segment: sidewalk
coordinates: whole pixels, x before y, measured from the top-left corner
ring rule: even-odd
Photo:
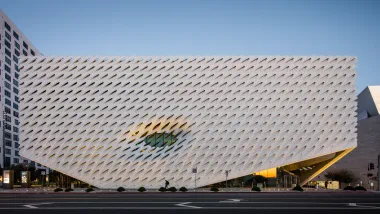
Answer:
[[[61,192],[55,193],[54,190],[56,188],[48,187],[43,188],[24,188],[6,189],[0,188],[0,194],[52,194],[50,193],[59,194],[81,193],[88,194],[117,194],[136,193],[140,193],[135,189],[128,189],[124,192],[119,193],[114,189],[98,189],[94,188],[95,191],[90,193],[85,192],[86,188],[75,188],[74,191],[66,193],[67,192]],[[318,190],[311,188],[304,188],[304,193],[339,193],[346,192],[351,193],[355,191],[351,191],[327,189],[318,189]],[[230,188],[224,189],[226,188],[220,188],[218,193],[259,193],[257,192],[252,192],[250,188]],[[301,192],[291,190],[290,188],[286,189],[282,188],[264,188],[260,193],[299,193]],[[202,193],[211,192],[209,188],[199,188],[194,191],[194,189],[189,189],[188,193]],[[156,189],[147,189],[146,193],[161,193]],[[371,190],[367,190],[367,192],[375,192],[380,193],[379,191]],[[356,191],[357,192],[365,192],[363,191]],[[180,191],[176,193],[181,193]]]

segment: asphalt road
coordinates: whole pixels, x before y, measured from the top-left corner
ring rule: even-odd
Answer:
[[[0,194],[0,213],[39,213],[43,214],[47,213],[62,214],[67,213],[74,214],[78,213],[82,214],[87,213],[129,213],[192,213],[196,214],[203,213],[230,213],[234,212],[243,213],[284,213],[307,212],[307,214],[319,213],[358,213],[362,214],[369,213],[380,213],[380,193],[358,192],[342,192],[338,193],[135,193],[113,194],[98,194],[94,193],[80,194],[69,194],[65,193],[57,194]]]

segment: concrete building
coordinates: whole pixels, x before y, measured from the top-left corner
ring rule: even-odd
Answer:
[[[1,75],[0,88],[0,109],[2,116],[0,138],[0,164],[1,168],[7,168],[14,164],[23,163],[30,163],[27,159],[21,157],[19,153],[19,142],[20,134],[19,130],[20,112],[20,108],[19,85],[20,81],[19,60],[21,56],[36,56],[41,54],[19,29],[15,25],[5,13],[0,10],[0,71]],[[31,162],[32,165],[36,165],[36,168],[40,168],[42,165]]]
[[[132,188],[143,186],[147,188],[159,188],[167,179],[172,186],[193,187],[196,170],[197,186],[204,186],[255,173],[262,175],[274,174],[286,182],[286,176],[298,176],[300,184],[304,184],[351,151],[357,146],[356,131],[356,84],[355,57],[316,56],[274,56],[258,57],[254,56],[160,57],[48,57],[21,57],[21,104],[21,155],[75,178],[101,188],[115,188],[121,186]]]
[[[332,171],[342,169],[346,169],[352,171],[357,180],[351,184],[352,186],[361,184],[368,189],[372,188],[377,189],[378,185],[377,181],[378,159],[378,155],[380,155],[380,118],[379,114],[380,106],[380,86],[367,86],[358,96],[358,125],[357,129],[358,135],[358,147],[349,154],[343,158],[326,171]],[[324,179],[325,172],[319,176],[319,179]],[[375,169],[372,169],[368,166],[372,163]]]

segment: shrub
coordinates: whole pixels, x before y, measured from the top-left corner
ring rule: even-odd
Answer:
[[[170,189],[169,187],[167,191],[174,192],[176,192],[178,190],[174,187],[170,187]]]
[[[209,190],[213,192],[218,192],[220,190],[216,187],[213,187]]]
[[[94,189],[90,187],[86,189],[86,192],[90,193],[88,192],[93,192],[94,190]]]
[[[70,188],[67,188],[66,187],[65,192],[70,192],[74,191],[74,190]]]
[[[121,187],[120,187],[115,191],[119,192],[123,192],[126,191],[125,188]]]
[[[189,190],[185,187],[182,187],[178,190],[182,192],[187,192]]]
[[[366,188],[365,188],[362,186],[356,186],[354,189],[357,191],[367,191]]]
[[[167,189],[163,187],[160,187],[158,190],[158,191],[163,192],[167,191]]]
[[[302,187],[298,185],[296,186],[291,190],[303,192],[304,191]]]
[[[62,192],[64,190],[60,188],[57,188],[53,191],[56,192]]]
[[[343,190],[355,191],[355,188],[351,186],[346,186]]]
[[[259,192],[261,192],[261,189],[258,187],[254,187],[250,190],[252,191]]]
[[[140,192],[145,192],[147,190],[143,187],[141,187],[137,190]]]

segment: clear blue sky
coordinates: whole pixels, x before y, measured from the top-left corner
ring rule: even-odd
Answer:
[[[0,0],[0,7],[44,55],[352,55],[358,57],[358,93],[368,85],[380,85],[380,0],[272,0],[252,1],[226,0],[137,0],[133,1],[121,0],[63,0],[59,1],[45,0],[22,1],[18,0]]]

